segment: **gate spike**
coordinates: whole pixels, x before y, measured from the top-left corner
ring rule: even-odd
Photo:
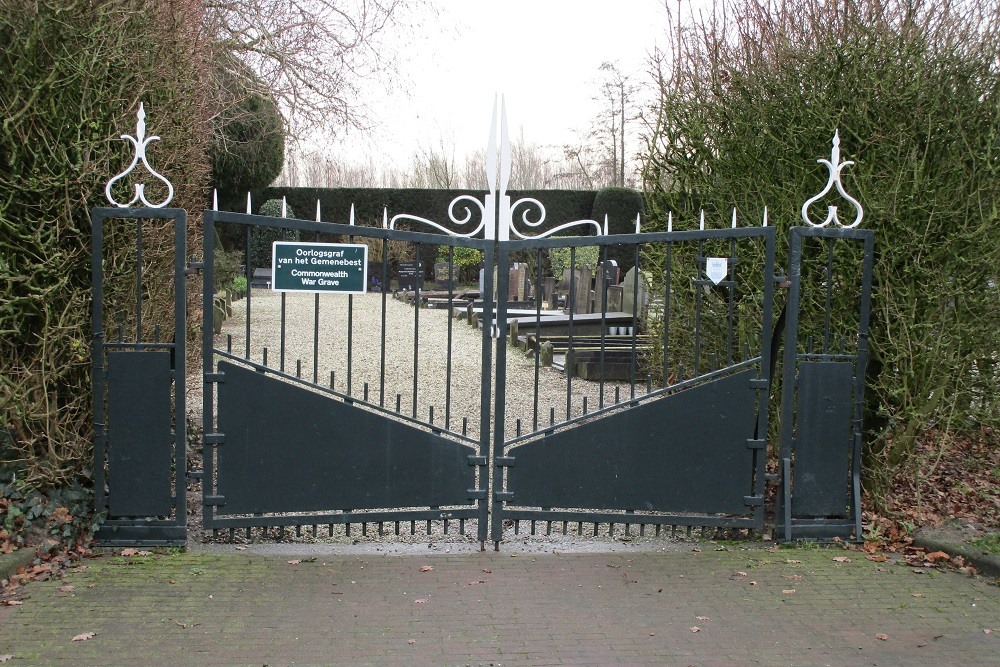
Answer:
[[[704,230],[705,228],[705,214],[704,209],[701,209],[700,214],[700,219],[699,226],[700,230]]]
[[[287,215],[287,199],[284,195],[282,198],[282,213],[281,217],[286,219]]]
[[[247,193],[247,203],[246,212],[248,215],[252,214],[252,211],[251,194],[249,190]]]
[[[737,226],[737,217],[736,208],[734,207],[732,211],[732,221],[731,225],[734,230]]]
[[[672,216],[672,211],[668,211],[668,215],[667,230],[668,232],[672,232],[672,223],[673,225]]]
[[[217,189],[213,188],[213,211],[218,211],[218,196]]]
[[[316,203],[316,221],[319,222],[321,221],[321,206],[319,198],[317,198]]]
[[[609,219],[608,214],[605,214],[604,219],[604,235],[607,236],[609,235]]]
[[[764,209],[763,218],[763,222],[762,226],[767,228],[768,224],[768,208],[765,204]]]
[[[387,229],[388,227],[388,220],[387,207],[384,207],[383,212],[383,218],[382,225],[383,229]]]
[[[354,203],[352,203],[351,206],[350,213],[350,217],[349,224],[352,226],[356,225],[355,224],[355,210]]]
[[[640,214],[638,212],[636,216],[635,227],[635,234],[639,234],[641,230]]]

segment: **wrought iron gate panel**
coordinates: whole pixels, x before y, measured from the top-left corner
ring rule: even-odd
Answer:
[[[186,213],[180,209],[150,208],[96,208],[92,210],[92,376],[94,396],[94,463],[95,511],[108,513],[95,537],[101,545],[183,545],[186,541],[185,345],[186,328]],[[153,330],[143,320],[143,221],[160,220],[171,221],[174,239],[173,270],[174,309],[172,332],[161,332],[158,324]],[[106,323],[104,250],[106,229],[113,223],[134,225],[136,299],[129,314],[119,311],[120,323]]]
[[[795,227],[790,230],[789,289],[784,347],[781,413],[781,493],[779,497],[777,535],[786,540],[807,538],[861,540],[861,469],[865,375],[867,362],[874,242],[874,231],[844,227]],[[807,242],[820,249],[807,252]]]
[[[645,319],[634,305],[630,318],[608,313],[607,281],[595,280],[595,296],[602,308],[591,316],[576,314],[568,297],[566,406],[539,405],[540,302],[536,303],[536,317],[511,318],[503,298],[497,302],[497,352],[491,540],[502,541],[504,519],[527,520],[602,523],[661,524],[761,529],[764,518],[763,504],[774,274],[774,228],[765,226],[735,227],[595,237],[529,239],[498,244],[498,293],[506,294],[511,256],[556,248],[571,248],[571,261],[578,249],[597,245],[605,267],[609,246],[624,246],[634,258],[633,303],[637,305],[644,254],[640,249],[658,245],[666,254],[656,279],[643,289],[659,299],[664,376],[655,388],[640,349],[651,344],[647,332],[640,340],[639,325]],[[508,326],[514,319],[525,336],[535,335],[533,402],[518,413],[507,386],[508,352],[515,339]],[[576,340],[594,351],[596,396],[592,404],[576,396],[569,358]],[[625,386],[607,380],[612,337],[624,343],[628,382]],[[706,270],[711,250],[724,254],[725,275],[709,279]],[[686,289],[688,309],[679,309],[678,289]],[[590,337],[578,333],[585,327],[597,327]],[[686,263],[673,257],[685,253]]]
[[[401,241],[415,245],[418,259],[428,246],[447,246],[452,259],[455,247],[479,248],[490,263],[495,255],[492,242],[376,227],[212,211],[205,212],[206,228],[204,365],[204,526],[209,529],[312,525],[363,524],[430,520],[457,521],[462,531],[466,519],[477,519],[481,540],[485,539],[488,516],[486,472],[490,432],[492,345],[488,325],[482,333],[479,414],[452,415],[452,321],[448,319],[447,370],[442,393],[429,395],[421,380],[420,308],[413,309],[411,365],[403,381],[386,368],[386,355],[407,352],[388,346],[385,332],[411,325],[386,320],[387,291],[360,295],[280,294],[278,303],[256,304],[271,292],[249,292],[241,316],[245,317],[243,342],[234,346],[231,335],[216,342],[212,288],[216,261],[215,225],[236,225],[245,230],[244,264],[248,285],[253,279],[250,248],[253,235],[265,229],[311,234],[319,239],[346,238],[349,243],[364,242],[381,253],[382,279],[388,276],[388,242]],[[353,352],[360,336],[374,337],[375,331],[354,331],[354,298],[381,299],[381,359],[361,359]],[[311,358],[285,358],[298,332],[286,330],[286,314],[311,308]],[[336,371],[320,367],[323,348],[331,335],[346,339],[346,353]],[[280,308],[280,336],[268,338],[254,328],[260,308]]]

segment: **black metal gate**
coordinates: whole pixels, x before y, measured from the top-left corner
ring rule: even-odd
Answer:
[[[808,227],[791,228],[788,278],[775,271],[775,228],[748,223],[705,229],[704,214],[697,230],[641,233],[607,236],[607,221],[573,221],[533,234],[546,215],[541,201],[508,197],[509,147],[504,138],[498,170],[494,143],[488,152],[489,191],[482,200],[462,194],[449,207],[450,225],[386,211],[380,227],[329,222],[292,218],[214,211],[204,212],[202,470],[188,473],[185,454],[186,218],[182,210],[150,207],[139,184],[134,197],[149,207],[93,210],[95,483],[97,509],[108,513],[97,539],[103,544],[181,544],[185,539],[187,481],[202,479],[202,526],[213,531],[338,530],[419,531],[439,521],[445,534],[475,520],[477,539],[500,544],[507,528],[584,533],[663,526],[756,532],[765,529],[768,482],[778,487],[774,528],[779,537],[861,539],[860,462],[874,233],[855,229],[864,213],[840,184],[839,142],[835,135],[828,186],[801,209]],[[174,221],[173,337],[143,323],[143,225],[150,220]],[[111,219],[134,220],[134,310],[108,327],[105,298],[104,230]],[[832,205],[822,225],[809,220],[808,206],[834,186],[859,212],[853,224],[842,226]],[[456,252],[482,254],[479,290],[456,290]],[[775,373],[781,326],[773,332],[772,313],[778,285],[786,286],[783,369]],[[135,160],[112,184],[145,159],[145,127],[140,109]],[[781,380],[780,422],[769,428],[772,385]],[[424,289],[425,268],[440,261],[439,290]],[[544,269],[558,255],[564,265],[560,291]],[[766,463],[775,428],[780,428],[780,450],[769,475]],[[536,222],[522,212],[523,232],[514,223],[514,209],[539,209]],[[408,288],[390,295],[388,286],[395,271]],[[576,227],[598,232],[593,236],[554,236]],[[445,320],[420,314],[432,307],[448,308]],[[630,268],[622,282],[614,257]],[[246,294],[232,294],[239,274]]]
[[[413,244],[417,256],[439,246],[479,249],[491,264],[494,250],[492,242],[378,228],[210,211],[205,213],[204,452],[204,527],[214,530],[309,526],[316,535],[322,525],[332,535],[338,525],[350,536],[353,523],[366,532],[368,524],[415,530],[417,523],[443,522],[446,533],[454,526],[464,533],[466,520],[478,519],[479,540],[484,540],[487,523],[487,463],[490,441],[489,389],[492,348],[488,324],[481,339],[482,377],[474,380],[482,392],[477,414],[452,415],[452,318],[448,318],[447,369],[443,390],[429,397],[421,371],[420,308],[413,308],[412,336],[404,352],[410,357],[404,385],[387,360],[400,340],[397,334],[387,344],[387,333],[403,328],[404,322],[387,320],[389,290],[358,294],[274,292],[250,289],[236,311],[244,319],[243,340],[234,344],[231,334],[223,342],[213,334],[213,321],[223,314],[217,306],[213,286],[218,257],[213,238],[220,227],[244,239],[244,274],[249,284],[254,278],[254,238],[262,234],[367,243],[384,280],[389,274],[389,243]],[[378,330],[358,329],[354,321],[358,299],[380,300]],[[262,309],[281,309],[270,337],[257,331],[252,323]],[[379,338],[377,357],[360,357],[356,349],[361,338]],[[341,337],[344,351],[336,360],[323,354],[332,337]],[[302,338],[302,318],[292,314],[307,310],[307,348],[289,341]],[[266,304],[255,304],[266,295],[272,298]],[[420,303],[419,284],[412,297]]]

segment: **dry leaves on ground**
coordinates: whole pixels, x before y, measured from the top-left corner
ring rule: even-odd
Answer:
[[[424,565],[419,568],[420,572],[428,572],[433,570],[433,566],[428,565]]]
[[[96,632],[86,632],[77,635],[73,637],[71,641],[86,641],[96,636]]]

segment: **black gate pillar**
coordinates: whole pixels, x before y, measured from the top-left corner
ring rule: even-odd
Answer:
[[[173,186],[150,167],[145,154],[147,145],[159,137],[145,135],[145,112],[140,104],[135,136],[121,135],[135,147],[135,156],[128,168],[108,182],[104,193],[115,207],[92,209],[92,373],[94,428],[94,480],[95,510],[106,515],[94,538],[100,546],[139,545],[183,545],[186,541],[186,459],[185,364],[186,313],[186,213],[183,209],[164,208],[173,196]],[[173,276],[174,305],[172,334],[143,324],[144,271],[143,250],[143,222],[150,220],[172,220],[174,237]],[[105,303],[105,232],[112,222],[133,227],[135,297],[133,306]],[[134,185],[136,195],[123,205],[113,197],[113,185],[130,174],[140,161],[152,176],[164,183],[168,194],[160,204],[151,204],[146,197],[144,183]],[[105,323],[104,311],[109,305],[115,309],[117,322]],[[144,207],[130,208],[139,201]]]
[[[840,182],[840,169],[854,163],[839,161],[839,137],[835,135],[831,161],[819,160],[830,169],[830,180],[823,192],[803,204],[802,217],[810,226],[790,229],[789,280],[782,387],[780,473],[781,485],[776,522],[778,539],[837,539],[862,541],[861,492],[862,423],[872,281],[874,231],[855,228],[863,218],[862,206],[845,192]],[[818,225],[809,220],[808,207],[834,187],[858,212],[851,225],[841,224],[835,206],[830,206],[826,221]]]

